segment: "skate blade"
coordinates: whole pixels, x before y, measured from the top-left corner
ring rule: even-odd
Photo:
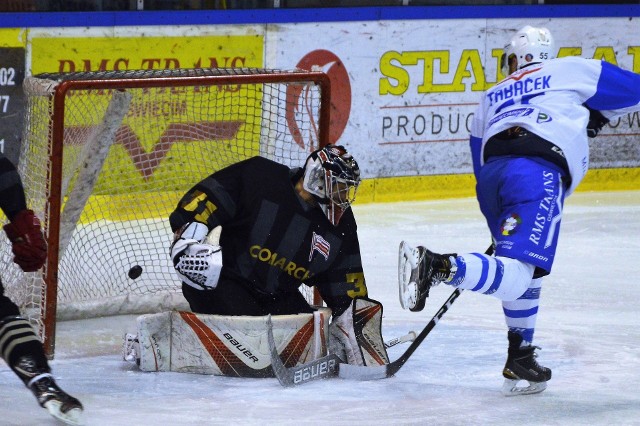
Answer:
[[[417,287],[417,283],[411,281],[412,270],[416,268],[418,260],[417,249],[412,248],[409,244],[404,241],[401,241],[399,249],[398,270],[399,300],[402,308],[406,310],[416,305]]]
[[[71,409],[64,413],[60,410],[62,403],[59,401],[53,400],[45,402],[44,407],[46,408],[50,415],[57,419],[65,424],[77,426],[85,424],[82,421],[82,408],[75,408]]]
[[[400,244],[399,254],[400,258],[408,262],[411,267],[411,269],[415,269],[418,265],[419,259],[419,250],[409,245],[406,241],[402,241]]]
[[[546,382],[531,382],[524,380],[505,379],[505,381],[502,387],[502,394],[505,396],[514,396],[534,394],[540,393],[546,389]],[[528,386],[517,386],[520,381],[528,383]]]

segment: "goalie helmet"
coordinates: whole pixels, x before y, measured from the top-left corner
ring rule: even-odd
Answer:
[[[344,147],[330,144],[313,152],[306,161],[304,169],[303,186],[305,190],[314,195],[321,209],[333,225],[337,225],[344,212],[348,209],[355,199],[357,188],[360,183],[360,171],[357,163]]]
[[[545,62],[555,58],[555,45],[553,37],[548,29],[544,27],[533,27],[527,25],[518,31],[504,47],[504,52],[501,58],[501,65],[502,71],[505,76],[510,74],[531,64]]]

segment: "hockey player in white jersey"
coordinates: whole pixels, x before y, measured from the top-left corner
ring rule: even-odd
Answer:
[[[470,144],[477,184],[477,198],[495,244],[494,257],[482,253],[438,254],[421,247],[413,248],[403,241],[400,248],[400,299],[404,309],[422,311],[430,287],[442,283],[463,289],[493,296],[501,300],[508,330],[508,357],[503,371],[505,396],[542,392],[551,376],[551,370],[537,364],[532,344],[539,302],[542,278],[550,273],[554,260],[565,198],[573,192],[589,168],[588,137],[595,137],[604,124],[617,116],[640,110],[640,76],[603,61],[576,57],[554,58],[556,50],[549,29],[526,26],[516,33],[506,46],[503,58],[504,79],[485,93],[476,111],[471,130]],[[518,386],[519,380],[527,380],[528,386]]]

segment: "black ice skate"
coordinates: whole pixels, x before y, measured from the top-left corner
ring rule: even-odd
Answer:
[[[399,294],[401,306],[405,309],[415,312],[423,310],[430,288],[441,283],[451,281],[457,269],[455,261],[456,254],[447,254],[443,255],[432,252],[421,246],[414,248],[402,240],[399,250]]]
[[[69,395],[57,386],[48,368],[39,367],[34,359],[29,356],[22,356],[14,367],[16,372],[34,394],[39,404],[49,412],[55,418],[67,424],[74,425],[82,425],[81,418],[83,407],[79,400]]]
[[[508,357],[503,372],[505,379],[502,392],[505,396],[510,396],[540,393],[546,389],[546,382],[551,379],[552,373],[550,369],[539,365],[536,360],[536,355],[534,351],[539,348],[535,346],[531,346],[520,347],[523,338],[518,334],[513,332],[508,332],[508,338],[509,342]],[[528,381],[528,386],[518,387],[518,382],[522,380]]]

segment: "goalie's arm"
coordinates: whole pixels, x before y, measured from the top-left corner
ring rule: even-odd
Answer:
[[[326,305],[332,310],[334,317],[343,313],[351,304],[354,298],[359,297],[368,297],[368,291],[364,274],[358,255],[357,262],[346,268],[339,266],[327,272],[317,275],[308,284],[316,287]]]
[[[354,227],[351,232],[344,235],[342,243],[340,247],[340,253],[336,256],[328,270],[312,277],[307,283],[316,287],[326,305],[331,308],[334,316],[338,316],[348,308],[351,304],[353,299],[357,297],[368,297],[368,291],[364,273],[358,236]]]
[[[209,231],[230,221],[235,217],[241,197],[244,191],[240,177],[247,172],[246,168],[251,166],[245,161],[230,166],[211,175],[194,185],[181,199],[169,218],[172,231],[175,232],[191,222],[199,222],[204,224],[208,227]]]

